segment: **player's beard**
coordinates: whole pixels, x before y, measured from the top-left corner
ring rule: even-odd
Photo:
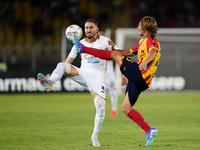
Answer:
[[[86,34],[86,36],[88,39],[92,39],[95,35],[94,33],[92,36],[87,36]]]

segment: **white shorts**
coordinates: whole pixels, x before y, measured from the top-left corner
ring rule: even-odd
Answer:
[[[115,89],[115,73],[113,65],[113,61],[107,61],[107,67],[106,78],[105,82],[106,86],[106,90],[111,90]]]
[[[102,75],[102,72],[99,72],[93,69],[94,70],[90,69],[85,69],[79,68],[75,66],[71,65],[78,71],[79,75],[68,77],[71,79],[83,86],[88,87],[88,88],[91,93],[91,91],[95,92],[98,95],[105,99],[106,97],[106,93],[105,89],[106,91],[105,84],[105,75]]]

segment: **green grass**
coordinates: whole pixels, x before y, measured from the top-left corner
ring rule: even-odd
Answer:
[[[68,149],[76,150],[99,150],[103,149],[110,150],[130,150],[128,149],[141,150],[147,149],[152,150],[185,150],[200,150],[200,94],[196,93],[148,93],[146,92],[140,96],[134,108],[141,113],[150,126],[158,128],[159,133],[151,147],[145,147],[146,141],[145,134],[143,130],[122,113],[121,108],[123,96],[119,96],[119,110],[117,118],[110,118],[110,109],[111,107],[109,98],[107,99],[105,119],[99,135],[99,140],[102,146],[100,147],[93,147],[90,139],[93,129],[94,122],[95,108],[89,93],[59,93],[55,94],[51,93],[35,94],[0,94],[0,150],[70,150]]]

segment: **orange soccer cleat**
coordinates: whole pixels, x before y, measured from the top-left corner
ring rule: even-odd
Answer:
[[[112,110],[110,116],[112,117],[116,117],[117,115],[117,111],[116,110]]]

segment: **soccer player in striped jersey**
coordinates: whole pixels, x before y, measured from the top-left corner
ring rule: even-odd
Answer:
[[[153,76],[154,76],[158,66],[160,58],[160,49],[161,51],[160,45],[156,37],[158,28],[156,20],[152,17],[148,16],[144,16],[141,20],[138,25],[137,29],[139,33],[139,35],[143,37],[135,46],[128,50],[114,50],[114,44],[110,41],[109,43],[113,51],[107,51],[96,49],[89,48],[85,46],[77,40],[74,34],[73,37],[73,41],[75,45],[77,53],[87,53],[93,55],[102,59],[110,60],[111,59],[115,61],[120,68],[120,70],[123,75],[121,84],[126,86],[126,92],[122,107],[122,111],[132,120],[142,128],[145,132],[147,141],[146,146],[151,146],[154,141],[154,139],[157,134],[158,130],[155,128],[150,127],[148,123],[144,119],[140,113],[133,108],[134,105],[139,97],[140,93],[148,89],[152,82]],[[137,54],[137,63],[125,56],[133,56]]]

